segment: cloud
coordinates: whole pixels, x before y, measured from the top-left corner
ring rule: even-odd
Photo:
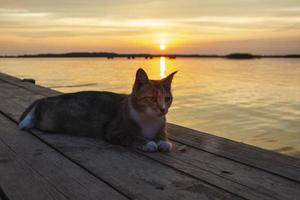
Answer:
[[[251,17],[231,16],[225,16],[219,17],[221,16],[202,16],[200,17],[189,18],[179,19],[175,19],[175,21],[180,22],[194,23],[201,22],[209,23],[238,24],[250,24],[254,23],[276,21],[276,22],[289,23],[300,22],[300,16],[288,17],[283,17],[263,16]]]
[[[296,23],[300,23],[300,16],[276,17],[271,16],[267,17],[240,17],[236,16],[236,17],[231,16],[227,17],[211,16],[200,16],[202,17],[163,19],[156,18],[134,19],[112,19],[114,18],[107,19],[91,17],[90,18],[84,17],[67,17],[57,18],[53,20],[47,25],[53,24],[63,26],[77,26],[100,27],[123,28],[166,28],[182,28],[190,26],[195,28],[202,25],[214,27],[218,26],[223,27],[232,27],[236,28],[240,27],[242,28],[246,27],[253,28],[256,26],[261,28],[260,25],[265,25],[269,26],[274,25],[278,26],[283,25],[295,25]]]
[[[268,9],[271,11],[276,11],[291,12],[299,12],[300,11],[300,7],[284,7],[280,8],[276,8],[275,9],[273,8]]]
[[[52,13],[44,12],[31,12],[25,9],[16,9],[0,8],[0,17],[4,17],[8,18],[13,19],[28,17],[32,18],[37,17],[44,17],[52,15],[50,14]]]
[[[21,12],[21,13],[25,12],[29,12],[25,9],[12,9],[4,8],[0,8],[0,13],[17,13]]]

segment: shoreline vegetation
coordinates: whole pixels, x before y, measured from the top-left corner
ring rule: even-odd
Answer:
[[[120,58],[126,58],[131,59],[140,58],[151,59],[157,57],[166,57],[170,59],[183,58],[215,58],[238,59],[249,59],[272,58],[300,58],[300,54],[275,55],[258,55],[247,53],[233,53],[225,55],[219,55],[213,54],[209,55],[199,54],[147,54],[143,53],[131,54],[122,54],[107,52],[72,52],[68,53],[58,53],[36,54],[30,54],[18,55],[14,56],[6,55],[0,56],[0,58],[67,58],[86,57],[107,58],[107,59]]]

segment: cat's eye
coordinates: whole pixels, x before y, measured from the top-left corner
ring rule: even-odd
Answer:
[[[171,101],[171,97],[165,97],[165,102],[167,102]]]
[[[152,101],[156,101],[156,97],[152,96],[147,96],[142,98],[143,99]]]
[[[156,101],[156,97],[150,97],[148,98],[152,101]]]

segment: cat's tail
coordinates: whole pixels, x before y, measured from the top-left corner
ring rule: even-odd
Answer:
[[[36,100],[38,101],[33,102],[22,114],[19,120],[19,128],[22,130],[28,130],[34,127],[35,126],[36,116],[35,112],[36,108],[38,105],[40,101],[41,100]]]

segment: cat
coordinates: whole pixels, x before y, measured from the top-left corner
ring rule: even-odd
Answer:
[[[136,73],[136,78],[130,95],[120,94],[104,91],[86,91],[66,94],[40,99],[31,104],[24,112],[21,116],[19,122],[19,128],[23,130],[28,130],[34,128],[48,132],[52,132],[83,136],[98,137],[102,137],[109,143],[137,148],[147,152],[161,151],[166,152],[171,151],[172,147],[172,143],[168,140],[168,135],[166,129],[166,115],[172,103],[173,98],[171,90],[171,85],[173,78],[177,71],[160,80],[149,80],[148,75],[143,69],[139,68]]]

